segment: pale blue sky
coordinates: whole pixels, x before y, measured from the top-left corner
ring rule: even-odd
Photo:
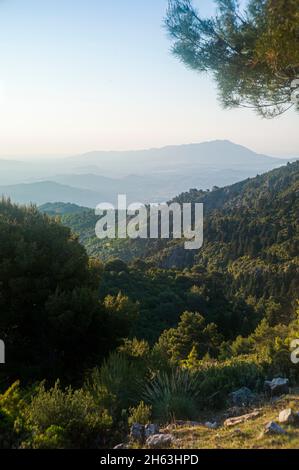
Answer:
[[[209,78],[188,70],[169,53],[170,43],[162,26],[168,0],[1,0],[0,5],[0,156],[31,154],[72,154],[95,150],[144,148],[217,139],[229,139],[263,153],[292,155],[299,154],[298,136],[298,116],[293,111],[276,120],[264,121],[249,110],[223,111],[218,104],[215,85]],[[209,0],[196,0],[200,11],[207,16],[213,9],[213,2]]]

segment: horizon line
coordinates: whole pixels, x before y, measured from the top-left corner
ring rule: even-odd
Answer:
[[[91,150],[79,152],[57,153],[43,153],[21,154],[0,154],[0,160],[9,162],[11,161],[18,162],[18,158],[20,162],[32,159],[32,161],[41,158],[45,160],[74,158],[95,153],[117,153],[142,152],[158,150],[162,150],[170,148],[209,144],[218,142],[227,143],[237,146],[239,146],[259,155],[282,159],[295,158],[299,157],[299,151],[297,155],[292,153],[292,154],[279,155],[270,153],[261,153],[252,149],[246,145],[240,144],[228,139],[213,139],[196,142],[174,144],[168,144],[160,146],[146,147],[131,149],[111,149]]]

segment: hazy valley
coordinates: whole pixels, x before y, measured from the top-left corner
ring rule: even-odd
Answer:
[[[77,156],[48,161],[29,162],[0,160],[0,194],[11,197],[14,202],[43,204],[49,202],[69,202],[93,208],[100,202],[115,202],[118,194],[126,194],[129,202],[163,202],[171,199],[178,194],[191,188],[210,189],[214,186],[225,186],[283,165],[287,160],[257,154],[244,147],[225,141],[213,141],[204,143],[128,152],[93,152]]]

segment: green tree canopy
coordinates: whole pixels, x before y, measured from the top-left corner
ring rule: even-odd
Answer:
[[[84,249],[70,230],[47,216],[42,214],[34,207],[20,207],[4,199],[0,203],[0,338],[5,341],[7,362],[3,369],[6,376],[35,380],[40,377],[53,378],[60,376],[72,380],[83,368],[96,365],[112,349],[118,345],[118,340],[127,334],[128,327],[134,308],[127,299],[120,295],[115,299],[109,297],[100,303],[99,296],[99,287],[102,268],[100,263],[90,261]]]
[[[298,0],[249,0],[245,12],[240,8],[237,0],[216,0],[218,7],[217,16],[210,18],[201,17],[190,0],[170,0],[165,22],[173,42],[173,53],[187,66],[197,71],[211,73],[218,86],[220,100],[226,108],[241,106],[254,108],[264,117],[274,117],[284,112],[295,104],[298,109],[299,100],[294,99],[294,91],[295,79],[299,77],[299,19]]]
[[[219,334],[216,324],[212,323],[207,324],[203,316],[199,313],[195,312],[195,313],[186,311],[182,315],[177,328],[165,330],[159,338],[158,347],[168,355],[172,362],[176,362],[187,358],[192,350],[196,351],[199,357],[201,358],[206,354],[213,356],[217,353],[219,347],[224,338]]]

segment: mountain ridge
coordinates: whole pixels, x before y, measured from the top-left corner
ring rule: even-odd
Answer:
[[[25,203],[33,202],[39,204],[58,201],[74,203],[89,207],[95,207],[98,203],[107,201],[115,203],[118,194],[127,194],[129,202],[157,203],[169,200],[192,187],[197,187],[205,190],[214,186],[226,186],[286,164],[285,160],[258,154],[245,147],[226,140],[216,140],[214,141],[176,146],[167,146],[156,149],[125,151],[93,152],[65,159],[52,161],[9,163],[0,163],[0,193],[10,197],[14,202]]]

